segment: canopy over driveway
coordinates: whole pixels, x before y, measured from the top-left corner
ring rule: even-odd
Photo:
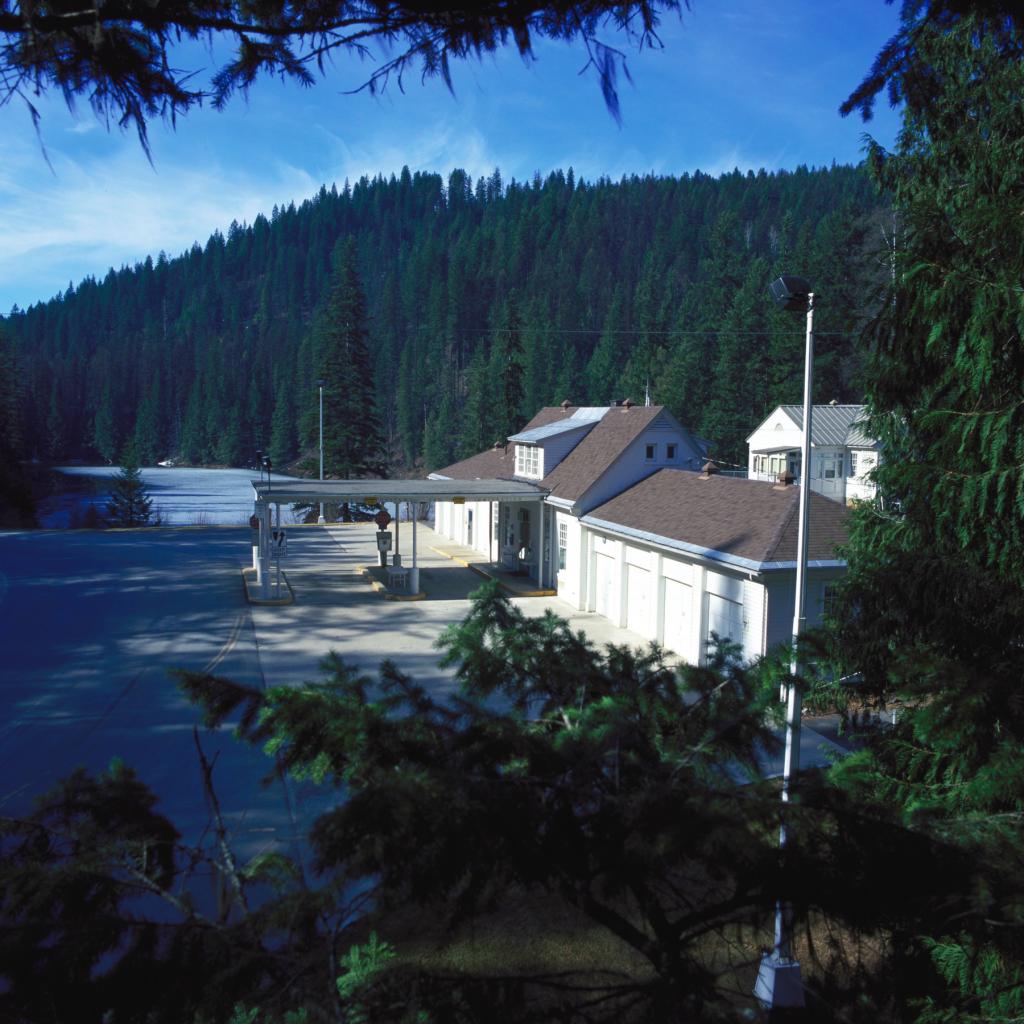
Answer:
[[[495,501],[509,503],[539,501],[548,495],[549,490],[528,482],[494,479],[458,480],[311,480],[298,479],[286,481],[251,480],[255,497],[255,513],[259,521],[258,549],[254,546],[254,561],[261,591],[266,592],[269,585],[270,532],[271,527],[270,510],[272,505],[299,503],[311,504],[352,502],[366,504],[378,504],[406,502],[434,502]],[[418,591],[418,569],[416,549],[416,516],[412,520],[412,565],[410,569],[410,590]]]

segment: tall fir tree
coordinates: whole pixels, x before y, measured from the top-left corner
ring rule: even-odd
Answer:
[[[333,281],[312,328],[312,334],[319,375],[324,381],[324,455],[325,475],[343,478],[381,475],[385,468],[384,448],[375,406],[375,390],[368,348],[366,302],[358,270],[355,240],[349,236],[336,250]]]
[[[1019,1020],[1024,1014],[1024,826],[1024,698],[1024,351],[1021,282],[1024,277],[1024,226],[1020,198],[1024,166],[1024,21],[1020,15],[964,5],[940,18],[919,4],[906,4],[900,32],[848,106],[868,105],[882,87],[904,104],[903,127],[894,152],[871,146],[870,161],[878,182],[890,193],[901,224],[891,291],[872,332],[867,379],[872,426],[883,445],[884,461],[876,473],[882,501],[856,511],[837,652],[881,697],[905,702],[896,726],[862,754],[837,766],[836,777],[867,806],[963,850],[981,874],[966,909],[939,932],[919,931],[918,950],[945,983],[918,992],[922,1022]],[[944,900],[960,895],[945,886]]]

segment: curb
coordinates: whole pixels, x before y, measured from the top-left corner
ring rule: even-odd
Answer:
[[[249,577],[252,576],[252,583],[255,584],[256,570],[250,567],[242,567],[241,572],[244,592],[248,603],[252,605],[268,606],[283,606],[295,603],[295,595],[285,572],[280,572],[287,591],[286,597],[264,599],[252,594]]]
[[[450,554],[442,549],[430,546],[431,551],[460,565],[488,580],[496,580],[501,588],[511,597],[534,597],[557,596],[557,590],[548,588],[528,590],[515,588],[507,584],[499,577],[494,575],[488,571],[479,563],[470,562],[456,555]]]
[[[425,600],[427,595],[422,591],[415,594],[398,593],[388,590],[386,585],[374,579],[370,571],[370,567],[363,567],[360,571],[361,575],[369,584],[371,588],[381,596],[384,600],[407,602]]]

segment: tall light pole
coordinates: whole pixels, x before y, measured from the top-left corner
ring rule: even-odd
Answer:
[[[806,326],[800,492],[793,631],[793,650],[786,696],[786,735],[781,798],[785,806],[790,802],[792,780],[799,771],[802,698],[799,683],[801,668],[799,643],[806,624],[805,604],[809,500],[811,473],[811,446],[813,359],[813,319],[814,297],[808,282],[800,277],[783,275],[768,287],[777,306],[787,311],[806,312]],[[770,1009],[802,1008],[805,1002],[799,962],[794,956],[793,941],[794,926],[792,905],[780,899],[776,906],[773,950],[762,958],[755,988],[755,996]],[[780,851],[787,846],[787,818],[784,806],[779,835]]]
[[[326,382],[324,379],[318,379],[317,384],[319,392],[319,480],[322,482],[324,478],[324,455],[323,432],[323,393]],[[322,500],[319,506],[319,515],[317,521],[319,525],[325,524],[324,503]]]

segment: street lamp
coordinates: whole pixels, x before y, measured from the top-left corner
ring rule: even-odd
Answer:
[[[800,751],[801,709],[799,641],[806,625],[805,606],[809,496],[811,474],[810,457],[812,410],[813,358],[813,319],[814,297],[808,282],[800,277],[783,275],[769,285],[769,292],[779,309],[795,312],[806,312],[806,333],[803,401],[803,420],[796,579],[793,627],[793,653],[790,666],[790,680],[786,688],[786,739],[782,781],[782,801],[785,806],[790,800],[792,778],[799,772]],[[794,924],[792,905],[781,900],[776,905],[773,950],[762,958],[754,993],[763,1004],[772,1009],[802,1008],[805,1002],[799,962],[794,958],[793,941]],[[784,807],[779,836],[780,851],[787,846],[787,822]]]
[[[322,483],[324,477],[324,456],[323,433],[323,392],[326,381],[323,379],[318,379],[317,384],[319,392],[319,478]],[[319,525],[325,524],[324,503],[322,500],[319,506],[319,516],[317,521]]]

